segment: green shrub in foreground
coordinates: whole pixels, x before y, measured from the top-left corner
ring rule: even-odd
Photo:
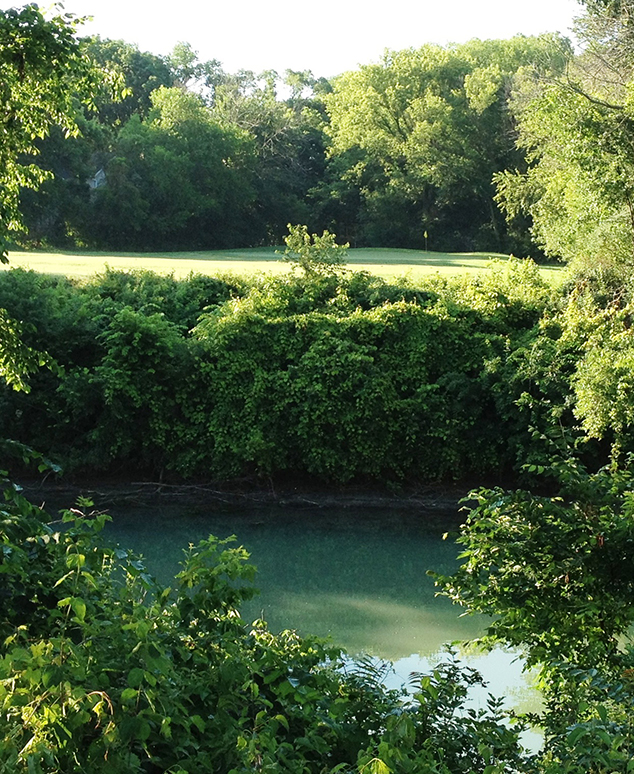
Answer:
[[[538,770],[550,774],[630,774],[634,769],[634,651],[630,634],[634,618],[634,500],[632,470],[602,470],[590,474],[575,459],[555,458],[548,465],[528,467],[558,491],[551,497],[526,491],[480,490],[470,496],[478,502],[461,529],[462,567],[451,577],[437,579],[447,595],[470,611],[492,616],[484,641],[490,648],[500,644],[522,649],[529,664],[539,667],[545,707],[537,721],[544,728],[545,743]]]

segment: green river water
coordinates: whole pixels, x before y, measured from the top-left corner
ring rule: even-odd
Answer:
[[[288,628],[329,637],[353,654],[366,653],[394,662],[394,673],[388,682],[400,686],[412,671],[425,671],[442,657],[445,643],[471,639],[481,634],[486,622],[478,617],[461,616],[462,610],[436,594],[436,589],[426,570],[449,573],[457,566],[459,548],[451,539],[443,540],[443,531],[458,524],[457,516],[440,517],[395,510],[250,508],[238,510],[201,509],[164,507],[110,508],[113,521],[106,529],[111,538],[143,555],[149,570],[169,586],[187,547],[212,534],[220,538],[237,535],[237,545],[244,545],[258,569],[256,584],[261,593],[241,610],[246,621],[264,616],[273,632]],[[482,671],[491,693],[505,697],[511,707],[535,709],[539,698],[515,655],[499,650],[485,655],[461,649],[461,659]]]

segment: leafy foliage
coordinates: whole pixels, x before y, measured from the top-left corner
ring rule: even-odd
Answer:
[[[243,218],[253,201],[250,173],[251,144],[245,133],[233,127],[221,127],[199,95],[162,86],[151,93],[153,111],[145,122],[134,115],[118,133],[111,156],[104,167],[106,184],[94,191],[87,215],[91,225],[83,224],[87,242],[116,249],[148,249],[220,247],[232,245],[239,236]]]
[[[531,68],[544,72],[557,67],[563,43],[550,36],[531,39],[517,37],[508,41],[475,41],[445,48],[430,45],[420,48],[386,53],[382,61],[344,74],[334,80],[332,93],[324,96],[330,119],[329,133],[332,137],[332,169],[337,168],[336,192],[338,196],[344,182],[360,191],[357,223],[360,238],[365,244],[425,247],[424,232],[428,232],[431,246],[441,249],[506,249],[510,243],[497,209],[492,204],[492,176],[498,171],[525,167],[523,155],[514,145],[515,129],[508,107],[508,96],[521,72]],[[340,170],[346,158],[351,166]]]
[[[619,637],[627,631],[634,615],[634,587],[629,569],[629,547],[634,544],[634,524],[628,476],[618,478],[605,471],[589,476],[576,467],[554,465],[553,472],[565,479],[561,493],[550,498],[519,490],[505,494],[502,490],[483,490],[475,494],[478,504],[470,513],[464,534],[459,540],[466,547],[463,556],[467,560],[448,586],[448,593],[470,609],[496,616],[488,631],[489,638],[527,647],[529,663],[542,662],[546,656],[589,668],[615,657],[619,649]]]
[[[29,386],[26,379],[27,375],[38,367],[50,362],[50,358],[43,354],[36,352],[24,344],[22,340],[22,330],[20,325],[8,317],[4,309],[0,309],[0,376],[6,383],[12,385],[16,390],[29,391]]]
[[[77,98],[89,99],[96,89],[97,74],[75,37],[75,24],[69,14],[46,19],[33,3],[21,9],[0,10],[0,121],[2,128],[0,147],[0,258],[5,263],[9,235],[20,230],[19,200],[21,187],[37,188],[47,176],[35,163],[29,163],[38,152],[37,139],[45,138],[52,125],[60,125],[67,134],[76,133],[75,102]]]
[[[14,269],[0,275],[0,303],[20,325],[23,344],[35,351],[47,351],[65,371],[33,373],[29,396],[7,391],[0,402],[2,431],[72,466],[101,469],[132,465],[147,473],[170,469],[181,475],[239,476],[244,474],[306,471],[325,480],[422,476],[429,480],[503,471],[526,462],[540,465],[550,444],[574,441],[583,460],[595,466],[634,450],[632,396],[629,388],[630,308],[600,310],[594,290],[571,284],[554,294],[531,262],[503,263],[479,277],[451,280],[432,278],[421,288],[404,281],[390,283],[362,272],[302,274],[254,279],[193,277],[179,281],[145,272],[127,273],[110,271],[83,284]]]
[[[421,246],[428,230],[435,248],[531,251],[525,222],[518,218],[507,228],[493,201],[493,173],[525,169],[524,150],[514,147],[515,127],[508,109],[509,93],[527,66],[546,73],[557,69],[562,43],[548,37],[507,41],[473,41],[460,47],[425,47],[417,51],[390,52],[383,64],[367,66],[329,81],[306,72],[225,73],[217,60],[201,62],[189,43],[178,43],[169,57],[160,58],[124,42],[89,38],[78,44],[102,74],[91,82],[92,102],[82,113],[71,88],[65,90],[63,129],[81,129],[82,138],[38,131],[27,152],[39,154],[38,165],[29,167],[32,184],[46,182],[37,193],[26,190],[26,167],[12,179],[16,207],[19,200],[28,234],[15,237],[28,246],[87,247],[127,250],[183,250],[281,243],[287,223],[309,223],[311,229],[335,231],[358,244]],[[116,73],[116,99],[111,90],[112,73]],[[65,73],[70,86],[73,66],[71,61]]]
[[[39,331],[28,340],[32,346],[48,350],[66,368],[62,375],[39,374],[29,398],[7,395],[0,407],[0,418],[20,439],[74,466],[108,468],[124,464],[146,472],[170,469],[182,475],[240,476],[246,473],[306,472],[327,480],[421,476],[432,480],[494,470],[508,466],[530,442],[524,410],[515,405],[528,377],[519,371],[539,332],[538,323],[550,293],[534,267],[516,265],[485,279],[450,283],[435,279],[428,288],[415,288],[406,282],[390,283],[363,273],[330,274],[319,271],[254,281],[250,288],[245,282],[194,277],[181,282],[143,272],[130,275],[111,271],[84,286],[37,277],[31,273],[12,271],[0,276],[0,298],[17,318],[33,320]]]
[[[338,245],[335,240],[337,236],[325,230],[321,236],[317,234],[309,235],[307,226],[301,225],[295,226],[288,224],[289,233],[285,238],[286,248],[283,255],[286,260],[302,269],[307,276],[318,273],[333,273],[345,263],[345,257],[348,245]]]
[[[587,13],[578,20],[578,35],[584,48],[557,77],[525,80],[519,84],[512,105],[518,121],[520,147],[525,150],[530,165],[527,170],[508,170],[497,176],[498,199],[511,218],[522,210],[533,218],[533,234],[547,254],[570,262],[572,270],[580,279],[593,282],[610,297],[631,293],[632,237],[632,127],[632,90],[633,76],[631,10],[630,3],[586,2]]]
[[[634,730],[631,723],[633,654],[627,634],[634,619],[634,586],[631,573],[634,520],[631,473],[603,470],[591,475],[571,459],[554,459],[548,467],[530,466],[533,473],[546,475],[559,486],[555,496],[536,495],[526,491],[480,490],[471,494],[477,505],[471,509],[458,541],[464,546],[462,567],[451,577],[436,580],[447,595],[470,610],[495,615],[484,639],[487,644],[504,643],[523,648],[529,664],[541,667],[546,711],[536,720],[545,730],[545,745],[537,765],[540,772],[629,772],[634,754]]]
[[[114,132],[134,115],[146,118],[152,108],[151,93],[161,87],[170,87],[174,85],[174,74],[168,63],[158,56],[145,52],[141,52],[135,45],[119,40],[103,40],[98,36],[83,40],[88,52],[100,69],[115,72],[123,82],[122,93],[116,101],[112,99],[112,94],[105,83],[95,96],[96,117],[100,124]]]
[[[607,435],[613,439],[613,457],[618,458],[620,454],[632,452],[632,430],[634,426],[634,396],[632,392],[631,379],[634,351],[630,326],[632,307],[628,305],[621,309],[610,308],[596,311],[575,377],[574,384],[577,397],[576,412],[590,436],[600,438]]]

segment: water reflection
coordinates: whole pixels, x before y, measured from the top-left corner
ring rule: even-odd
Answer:
[[[187,546],[213,534],[222,539],[234,534],[251,554],[251,560],[258,568],[257,584],[261,593],[241,610],[246,621],[264,616],[273,632],[288,628],[331,638],[353,654],[365,652],[394,662],[393,684],[403,684],[411,671],[426,671],[442,658],[441,649],[445,643],[472,639],[481,634],[486,621],[479,617],[461,617],[461,611],[446,599],[437,597],[433,580],[426,574],[428,569],[450,574],[457,566],[457,545],[442,539],[443,528],[423,515],[401,512],[295,510],[205,511],[183,513],[181,508],[111,510],[114,521],[108,528],[112,538],[144,555],[149,568],[165,585],[170,583]],[[500,650],[485,655],[471,652],[461,654],[465,662],[478,668],[488,682],[488,691],[507,698],[513,706],[535,709],[538,697],[516,656]]]
[[[274,631],[291,626],[302,631],[330,637],[353,654],[365,652],[393,661],[409,656],[413,653],[428,654],[439,650],[444,643],[476,637],[482,632],[482,621],[471,618],[458,619],[456,609],[449,603],[414,603],[387,597],[356,594],[345,591],[319,593],[267,587],[259,598],[244,606],[243,614],[248,619],[262,614]]]
[[[291,627],[305,633],[329,636],[353,653],[368,652],[393,661],[414,653],[428,654],[438,650],[446,641],[471,639],[482,631],[481,619],[460,616],[461,611],[445,599],[436,597],[436,589],[426,570],[449,573],[458,565],[456,544],[442,539],[442,529],[409,512],[360,512],[355,510],[325,511],[252,510],[247,513],[225,511],[184,513],[178,508],[114,510],[109,532],[118,542],[143,554],[150,570],[164,583],[170,583],[187,546],[213,534],[222,539],[236,533],[239,544],[244,545],[258,569],[256,584],[261,593],[242,609],[247,620],[263,616],[274,631]]]

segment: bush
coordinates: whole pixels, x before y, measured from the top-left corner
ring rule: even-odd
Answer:
[[[109,271],[85,284],[49,281],[27,272],[0,274],[0,297],[18,319],[34,318],[41,329],[32,331],[32,344],[50,351],[64,368],[63,372],[35,374],[29,396],[6,393],[0,398],[0,431],[42,449],[76,470],[135,470],[142,475],[156,475],[167,469],[177,475],[221,478],[288,471],[306,473],[327,480],[423,478],[428,481],[509,472],[515,462],[543,449],[539,436],[562,424],[569,430],[575,426],[573,379],[585,329],[566,308],[559,309],[533,263],[520,261],[498,266],[485,276],[448,281],[436,277],[420,289],[403,280],[388,282],[364,273],[311,273],[305,276],[261,276],[252,282],[196,277],[181,281],[144,272],[127,273]],[[42,305],[31,303],[41,289]]]
[[[469,610],[493,616],[484,641],[488,646],[507,645],[523,650],[529,665],[540,667],[545,707],[537,721],[545,730],[545,746],[537,769],[548,774],[594,772],[631,772],[634,758],[634,725],[632,721],[634,651],[627,635],[634,621],[634,587],[631,568],[634,561],[634,506],[631,471],[601,470],[591,475],[576,460],[556,458],[545,466],[528,466],[555,492],[550,497],[525,491],[479,490],[470,496],[476,503],[461,530],[463,566],[451,577],[436,580],[446,594]]]

